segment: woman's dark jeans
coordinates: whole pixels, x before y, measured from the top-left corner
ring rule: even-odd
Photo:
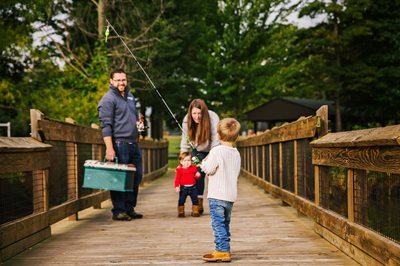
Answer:
[[[201,171],[201,169],[202,168],[198,167],[197,168],[201,175],[201,177],[197,179],[197,180],[196,184],[198,197],[202,198],[204,193],[205,183],[205,173]],[[192,157],[195,156],[197,156],[200,161],[201,162],[208,154],[208,152],[200,152],[193,150],[192,153]]]

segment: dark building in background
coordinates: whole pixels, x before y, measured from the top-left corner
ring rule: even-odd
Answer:
[[[295,121],[302,116],[306,117],[311,115],[315,115],[316,111],[323,105],[328,105],[328,118],[330,123],[334,123],[335,119],[334,101],[322,100],[300,99],[282,97],[274,99],[246,113],[248,120],[254,123],[254,132],[267,130],[286,122],[291,122]],[[335,128],[333,124],[329,124],[329,128]]]

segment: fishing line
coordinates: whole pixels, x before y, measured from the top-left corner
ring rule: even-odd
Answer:
[[[109,29],[111,28],[130,54],[141,70],[150,84],[151,86],[155,91],[165,106],[176,123],[180,129],[183,134],[183,129],[179,122],[177,120],[175,116],[162,96],[150,78],[147,73],[142,66],[133,53],[123,39],[108,20],[107,18],[106,20],[107,24],[108,24],[106,29],[105,36],[105,42],[107,42],[108,37],[110,33]],[[194,151],[197,151],[194,145],[190,140],[188,136],[187,135],[187,140],[190,145]],[[195,161],[194,157],[193,159],[192,157],[193,161]]]

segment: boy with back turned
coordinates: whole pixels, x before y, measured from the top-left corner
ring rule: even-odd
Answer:
[[[201,162],[200,167],[208,176],[208,198],[212,227],[214,234],[215,250],[211,253],[203,256],[203,260],[209,262],[215,262],[220,261],[227,262],[231,262],[230,245],[230,224],[232,208],[237,196],[237,182],[240,171],[241,159],[238,150],[233,146],[239,136],[240,130],[240,125],[238,121],[233,118],[226,118],[219,121],[217,128],[218,137],[220,145],[213,148],[205,159]]]

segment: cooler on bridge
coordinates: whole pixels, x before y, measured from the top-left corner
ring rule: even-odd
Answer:
[[[104,162],[96,160],[86,160],[84,164],[84,179],[82,187],[87,188],[110,190],[119,191],[133,191],[133,187],[134,175],[136,168],[132,165],[124,164],[120,164],[112,162]]]

